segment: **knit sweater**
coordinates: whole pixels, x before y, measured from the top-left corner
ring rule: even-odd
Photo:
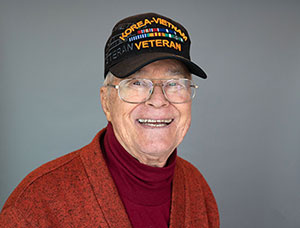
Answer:
[[[0,214],[0,228],[6,228],[15,227],[19,228],[23,227],[46,228],[50,227],[55,228],[83,227],[108,228],[132,228],[131,224],[118,192],[102,154],[100,142],[105,133],[106,129],[102,129],[96,136],[90,144],[76,151],[47,163],[30,173],[17,187],[7,200]],[[196,168],[186,161],[177,156],[172,187],[172,194],[170,218],[170,228],[215,228],[219,227],[219,217],[216,202],[212,193],[204,178]]]

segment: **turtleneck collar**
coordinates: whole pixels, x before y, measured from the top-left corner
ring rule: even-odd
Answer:
[[[171,197],[172,182],[176,160],[177,153],[176,148],[169,158],[165,167],[154,167],[142,164],[125,150],[117,140],[114,133],[112,124],[108,122],[107,130],[104,139],[105,158],[109,169],[115,182],[121,197],[121,198],[125,198],[135,204],[148,206],[157,206],[170,201]]]

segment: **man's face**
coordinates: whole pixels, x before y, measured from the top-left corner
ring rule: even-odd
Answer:
[[[102,106],[108,120],[112,123],[115,135],[122,146],[134,157],[142,163],[154,166],[164,166],[168,158],[175,148],[181,143],[189,128],[191,120],[191,102],[180,104],[172,104],[165,98],[161,86],[155,86],[153,93],[148,101],[138,104],[132,104],[124,102],[119,98],[117,90],[113,88],[107,93],[109,88],[105,87],[101,87],[101,98]],[[186,78],[190,78],[190,75],[185,66],[180,61],[168,59],[157,61],[146,66],[136,73],[130,76],[136,78],[159,79]],[[142,120],[151,120],[155,121],[162,120],[172,120],[170,124],[157,125],[156,126],[142,123]],[[122,80],[117,78],[112,84],[116,85]]]

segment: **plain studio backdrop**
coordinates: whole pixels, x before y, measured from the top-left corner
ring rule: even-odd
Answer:
[[[300,228],[300,41],[300,1],[295,1],[191,0],[111,1],[89,0],[1,0],[0,7],[0,137],[0,208],[20,181],[31,171],[46,162],[88,144],[99,130],[106,126],[106,120],[100,106],[99,89],[103,82],[103,48],[112,28],[117,21],[132,14],[155,11],[181,22],[188,30],[192,40],[191,56],[208,74],[208,80],[194,79],[199,86],[196,97],[193,102],[192,127],[179,148],[179,155],[192,162],[203,174],[212,188],[219,206],[222,228]]]

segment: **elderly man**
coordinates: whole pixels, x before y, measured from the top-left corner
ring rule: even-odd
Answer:
[[[115,25],[105,47],[105,81],[101,91],[101,103],[108,122],[107,127],[99,132],[91,143],[79,150],[66,155],[42,166],[27,176],[9,197],[2,210],[0,220],[0,227],[80,227],[115,228],[128,227],[143,228],[147,227],[160,228],[170,227],[175,228],[183,227],[190,228],[214,228],[219,227],[218,209],[212,193],[204,178],[194,166],[177,156],[177,146],[181,143],[189,128],[191,121],[191,103],[197,87],[191,80],[191,74],[206,78],[204,71],[191,61],[189,56],[190,38],[185,28],[178,23],[164,16],[152,13],[147,13],[126,18]]]

